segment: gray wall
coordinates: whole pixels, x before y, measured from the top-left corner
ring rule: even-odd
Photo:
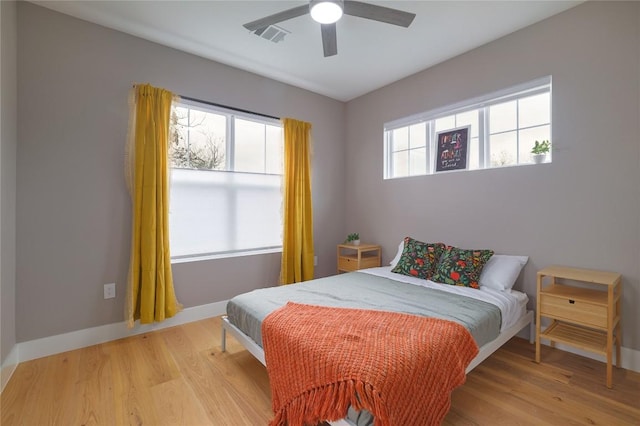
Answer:
[[[16,5],[15,1],[1,1],[0,6],[0,62],[1,66],[0,75],[0,222],[0,364],[3,363],[16,342],[15,323],[15,282],[16,234],[15,230],[16,218],[16,155],[17,133],[17,94],[16,85],[17,77],[16,70],[17,26]]]
[[[344,103],[76,19],[22,1],[18,7],[18,130],[20,137],[17,156],[17,199],[16,334],[19,342],[123,320],[125,281],[128,264],[130,225],[130,204],[123,175],[123,157],[128,115],[127,96],[133,82],[147,82],[184,95],[276,116],[292,117],[313,123],[313,182],[315,245],[319,261],[316,276],[330,275],[335,272],[335,243],[343,237],[342,209],[344,171]],[[245,291],[277,283],[281,256],[277,254],[173,265],[177,297],[186,307],[220,301]],[[103,301],[103,283],[117,282],[117,298]]]
[[[492,248],[498,253],[529,255],[530,259],[517,287],[530,295],[530,307],[535,306],[535,271],[553,263],[621,272],[624,280],[623,320],[623,346],[640,350],[640,224],[640,107],[640,2],[589,2],[347,103],[347,171],[346,225],[384,246],[383,257],[385,261],[392,257],[400,240],[407,235],[428,241],[440,241],[467,248]],[[463,172],[383,181],[383,124],[388,121],[450,104],[538,78],[549,74],[553,75],[553,164]]]

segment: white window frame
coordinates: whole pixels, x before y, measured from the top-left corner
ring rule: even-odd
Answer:
[[[248,121],[253,121],[262,124],[275,126],[283,128],[282,122],[278,119],[245,111],[237,110],[194,100],[181,98],[174,106],[191,108],[219,115],[226,116],[225,170],[204,170],[169,167],[173,170],[186,170],[204,173],[226,173],[259,174],[283,177],[283,173],[262,173],[237,171],[233,170],[235,154],[235,122],[236,118]],[[249,249],[228,250],[216,252],[198,253],[171,256],[171,263],[181,263],[204,260],[282,252],[282,246],[281,241],[279,245],[260,247]],[[235,221],[237,216],[236,212],[237,206],[232,203],[228,207],[231,213],[231,220]]]
[[[435,163],[434,159],[436,135],[434,123],[437,119],[478,109],[479,166],[477,170],[496,168],[490,166],[490,140],[489,117],[488,111],[490,106],[544,93],[550,93],[550,118],[549,123],[551,137],[552,133],[552,76],[547,76],[532,81],[514,86],[474,98],[388,122],[384,124],[384,130],[383,179],[394,179],[435,174]],[[393,176],[392,144],[389,138],[391,131],[416,124],[427,122],[427,135],[426,174],[399,176]],[[523,166],[532,164],[514,164],[513,166]],[[466,169],[461,171],[475,171]],[[523,127],[516,130],[527,129]],[[521,143],[518,143],[518,151]]]

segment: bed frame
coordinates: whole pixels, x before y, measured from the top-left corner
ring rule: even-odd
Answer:
[[[470,363],[466,369],[466,373],[468,373],[528,325],[529,325],[529,342],[534,344],[534,311],[527,311],[514,325],[500,333],[493,341],[487,343],[480,348],[478,354]],[[226,333],[228,332],[237,340],[259,361],[266,366],[264,351],[255,341],[230,322],[227,316],[222,316],[222,323],[221,346],[222,353],[226,351]],[[351,426],[353,425],[345,420],[340,420],[329,423],[334,426]]]

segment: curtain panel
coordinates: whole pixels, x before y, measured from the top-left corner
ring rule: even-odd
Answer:
[[[126,301],[126,317],[128,328],[133,327],[135,320],[139,319],[142,324],[162,321],[173,316],[183,308],[176,299],[172,276],[169,239],[169,161],[168,157],[171,107],[174,96],[170,91],[146,85],[135,85],[131,92],[129,134],[127,146],[127,165],[126,169],[127,181],[132,199],[132,229],[130,263]]]
[[[282,260],[280,284],[288,284],[314,279],[314,253],[311,188],[311,144],[310,140],[311,124],[309,123],[288,118],[282,119],[284,130],[284,163],[283,220],[284,224]]]

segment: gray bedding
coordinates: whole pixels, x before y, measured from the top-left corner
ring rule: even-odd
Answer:
[[[261,322],[269,313],[290,301],[314,305],[392,311],[451,320],[459,323],[469,330],[479,347],[493,340],[499,335],[501,324],[501,313],[499,308],[489,303],[441,291],[418,286],[360,272],[352,272],[292,285],[260,289],[234,297],[227,303],[227,314],[230,321],[262,347]]]

